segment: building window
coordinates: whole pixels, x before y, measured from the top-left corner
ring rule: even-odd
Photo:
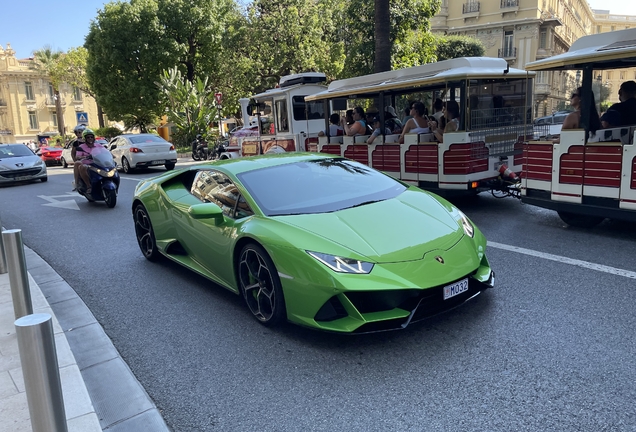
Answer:
[[[615,26],[611,26],[611,30],[612,32],[615,31]]]
[[[504,47],[503,45],[504,53],[504,57],[511,57],[514,49],[514,35],[512,30],[509,30],[504,32]]]
[[[35,100],[34,96],[33,87],[31,82],[25,82],[25,88],[26,100]]]
[[[625,73],[624,71],[620,71],[619,74],[620,76],[620,80],[624,80],[625,78]]]
[[[76,101],[81,101],[82,99],[82,93],[80,89],[78,87],[74,87],[73,90],[73,99]]]
[[[606,73],[606,79],[608,80],[612,80],[612,73],[613,72],[609,71],[607,72]]]
[[[542,30],[540,33],[539,42],[539,47],[540,49],[544,49],[548,47],[546,46],[547,38],[547,32],[546,30]]]
[[[39,129],[38,125],[38,121],[37,116],[35,111],[28,111],[30,129],[35,130]]]
[[[601,27],[602,26],[598,25],[596,27],[596,31],[597,35],[599,33],[601,33]]]
[[[51,113],[51,120],[53,127],[57,127],[58,125],[57,117],[57,113]]]
[[[55,92],[52,83],[49,83],[48,88],[48,93],[52,100],[55,95]]]

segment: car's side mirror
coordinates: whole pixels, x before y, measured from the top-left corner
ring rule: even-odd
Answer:
[[[214,219],[216,224],[221,223],[224,219],[223,212],[221,208],[216,204],[212,203],[204,203],[200,204],[191,205],[188,210],[188,214],[194,219]]]

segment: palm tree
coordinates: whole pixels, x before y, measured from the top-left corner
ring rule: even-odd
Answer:
[[[34,52],[34,60],[36,69],[47,74],[51,81],[53,87],[56,110],[57,121],[59,134],[63,136],[65,135],[65,129],[64,118],[62,110],[61,98],[59,92],[59,81],[56,77],[55,70],[56,64],[60,59],[63,53],[60,51],[54,51],[48,44],[41,49]]]
[[[375,22],[374,26],[375,48],[375,53],[374,72],[377,73],[391,70],[391,47],[392,49],[390,38],[390,13],[389,0],[374,0],[375,10]]]

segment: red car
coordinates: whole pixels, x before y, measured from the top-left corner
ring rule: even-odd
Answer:
[[[42,146],[36,151],[36,155],[40,157],[44,161],[47,166],[54,165],[61,165],[60,159],[62,154],[63,147]]]

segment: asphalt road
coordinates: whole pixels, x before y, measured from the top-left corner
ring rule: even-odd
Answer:
[[[162,168],[123,176],[118,203],[113,210],[70,193],[71,169],[50,168],[49,182],[0,188],[0,217],[5,228],[22,228],[24,243],[43,257],[81,295],[174,431],[486,431],[636,431],[636,346],[634,338],[636,295],[636,226],[609,220],[591,231],[566,227],[554,212],[523,205],[512,198],[496,199],[487,195],[457,204],[479,226],[491,243],[487,255],[497,274],[496,288],[453,311],[397,332],[357,336],[325,334],[289,325],[269,330],[253,320],[240,298],[170,262],[150,263],[142,257],[135,240],[130,204],[138,180],[163,172]],[[506,245],[526,248],[521,251],[506,250]]]

